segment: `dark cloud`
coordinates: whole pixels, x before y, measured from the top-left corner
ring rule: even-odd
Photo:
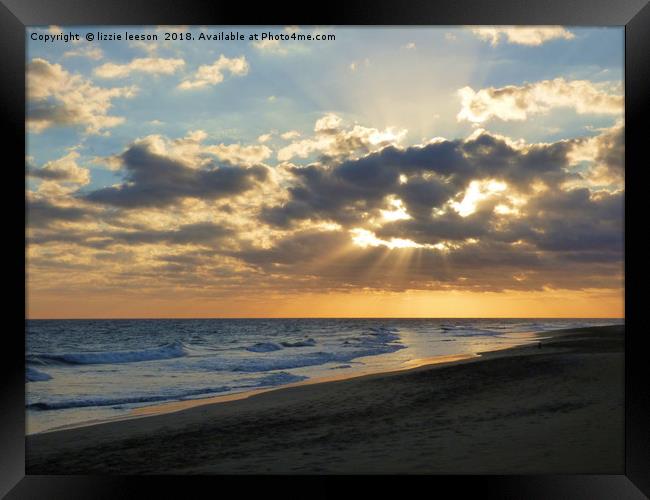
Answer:
[[[81,231],[75,230],[69,231],[43,232],[29,238],[29,242],[33,244],[56,242],[75,244],[91,248],[102,249],[117,245],[127,245],[136,246],[146,244],[186,245],[214,245],[233,235],[233,230],[218,224],[204,222],[182,225],[175,229],[165,230],[157,230],[149,229],[145,230],[123,231],[108,230],[104,231]]]
[[[404,203],[411,215],[417,219],[431,216],[432,207],[440,207],[455,194],[456,188],[451,183],[447,183],[437,179],[425,179],[421,177],[413,177],[405,184],[398,187],[398,196]]]
[[[80,221],[89,215],[86,209],[63,208],[38,200],[32,205],[35,232],[30,237],[31,243],[60,242],[92,248],[98,261],[110,260],[110,254],[152,244],[170,247],[166,255],[156,255],[147,269],[135,271],[141,281],[158,280],[193,288],[269,289],[322,291],[367,288],[396,291],[455,289],[498,292],[505,290],[543,290],[547,287],[574,289],[620,287],[622,282],[624,193],[567,187],[566,181],[576,179],[569,156],[581,139],[521,147],[484,132],[465,140],[444,141],[403,149],[388,147],[362,158],[290,168],[287,204],[262,207],[259,220],[283,231],[264,234],[265,244],[240,235],[236,227],[212,222],[185,224],[173,229],[154,229],[129,223],[129,212],[120,208],[155,207],[166,208],[187,197],[222,200],[214,206],[235,213],[238,203],[227,198],[240,194],[267,179],[267,167],[210,166],[197,170],[178,160],[153,153],[145,143],[134,144],[121,156],[126,174],[122,185],[90,192],[85,199],[118,208],[89,207],[100,212],[109,229],[84,231],[47,228],[54,221]],[[491,179],[506,182],[509,188],[476,200],[475,209],[462,217],[453,207],[453,202],[462,202],[471,181]],[[621,169],[621,132],[599,137],[596,162]],[[381,218],[380,209],[388,210],[391,197],[399,198],[411,218],[390,221]],[[353,242],[354,227],[368,230],[385,243],[362,247]],[[338,222],[341,227],[330,231],[295,224],[305,220]],[[521,197],[513,214],[494,210],[501,204],[512,207],[510,196]],[[409,240],[414,248],[388,248],[392,239]],[[128,263],[132,256],[125,254],[118,261]],[[537,190],[539,180],[547,189]]]
[[[357,223],[362,220],[363,212],[383,207],[386,195],[394,195],[403,200],[411,215],[428,218],[433,208],[438,208],[465,189],[471,180],[492,178],[504,181],[517,190],[528,191],[532,182],[539,180],[551,186],[556,186],[573,177],[564,170],[568,163],[567,156],[573,145],[568,141],[551,144],[535,145],[525,149],[517,149],[503,139],[484,132],[468,140],[442,141],[423,146],[401,149],[389,147],[359,159],[345,161],[336,166],[318,165],[292,169],[297,185],[289,188],[290,200],[282,206],[266,207],[262,210],[261,219],[269,224],[286,227],[294,220],[321,218],[347,224]],[[408,177],[408,183],[400,183],[401,174]]]
[[[273,247],[266,249],[250,248],[231,254],[258,268],[265,277],[272,274],[290,278],[285,286],[297,289],[319,289],[345,290],[364,287],[396,291],[411,289],[419,290],[447,288],[497,292],[505,289],[522,290],[541,290],[547,286],[571,289],[590,287],[616,287],[621,285],[622,271],[620,259],[593,259],[593,252],[586,258],[576,258],[575,252],[570,255],[540,252],[532,245],[515,246],[487,239],[446,253],[424,248],[393,250],[383,247],[360,247],[350,244],[349,235],[340,232],[304,230],[282,239]]]
[[[44,126],[59,125],[63,126],[77,124],[80,120],[79,111],[70,108],[63,104],[49,101],[41,101],[39,102],[29,102],[27,108],[27,114],[29,118],[29,122],[35,124],[43,124]]]
[[[36,228],[41,227],[46,227],[53,223],[61,221],[66,222],[79,222],[86,218],[89,214],[88,210],[81,207],[73,206],[61,206],[53,204],[44,199],[28,200],[26,212],[28,226]]]
[[[376,231],[377,235],[385,239],[396,238],[410,239],[421,244],[429,244],[434,245],[443,241],[449,241],[464,240],[470,238],[479,238],[491,235],[491,224],[494,217],[492,210],[483,208],[467,217],[462,217],[454,211],[448,211],[441,215],[433,218],[429,212],[428,217],[422,217],[388,223]]]
[[[152,230],[142,231],[132,231],[114,232],[108,233],[108,238],[114,243],[139,244],[154,244],[158,243],[177,244],[190,244],[199,245],[213,243],[223,238],[234,234],[233,230],[216,224],[203,222],[191,224],[181,225],[178,229],[157,231]]]
[[[265,166],[255,166],[247,168],[231,166],[220,166],[212,165],[207,168],[194,169],[180,161],[153,153],[146,143],[136,143],[121,155],[126,172],[124,181],[121,185],[108,187],[90,192],[84,197],[91,202],[126,208],[155,207],[167,207],[184,198],[194,198],[211,200],[240,194],[254,187],[256,182],[265,180],[268,172]]]
[[[493,209],[500,199],[481,204],[475,213],[463,218],[452,210],[435,217],[420,217],[388,223],[376,231],[377,236],[385,239],[394,238],[407,238],[422,244],[435,244],[445,240],[457,241],[472,238],[511,243],[519,241],[535,245],[539,250],[558,251],[589,251],[591,261],[595,258],[594,252],[614,252],[622,259],[624,232],[623,221],[624,192],[592,194],[589,189],[583,188],[567,191],[550,191],[529,199],[518,217],[501,218],[494,214]],[[604,260],[610,260],[611,256],[603,254]]]
[[[279,241],[273,248],[263,249],[253,246],[245,247],[241,250],[231,254],[232,256],[267,269],[277,265],[294,265],[306,262],[312,262],[325,258],[343,246],[350,246],[350,239],[348,235],[337,231],[301,231]]]
[[[625,128],[622,126],[615,127],[611,130],[599,136],[598,153],[596,157],[596,162],[606,165],[612,171],[620,174],[624,167],[624,154]]]
[[[593,192],[586,188],[567,189],[563,183],[581,178],[570,171],[570,154],[581,139],[518,148],[502,138],[484,132],[466,140],[437,142],[425,146],[402,149],[389,147],[360,159],[348,160],[336,165],[313,164],[305,168],[293,168],[295,185],[289,188],[289,200],[285,205],[263,208],[260,218],[268,224],[290,229],[293,222],[307,219],[336,221],[344,227],[340,232],[298,232],[280,240],[273,248],[244,250],[237,256],[265,271],[300,275],[315,275],[330,287],[344,287],[348,285],[396,289],[439,287],[446,282],[454,287],[496,291],[506,289],[542,289],[546,286],[570,288],[620,286],[623,257],[623,192]],[[447,204],[462,201],[470,181],[490,179],[508,183],[508,189],[478,201],[472,213],[463,217]],[[391,250],[385,246],[353,247],[348,230],[355,227],[369,228],[380,240],[407,239],[422,247],[413,249]],[[608,133],[599,138],[597,162],[620,165],[622,150],[621,133]],[[384,221],[379,227],[366,225],[370,216],[378,217],[378,208],[387,209],[388,196],[399,198],[410,216],[407,220]],[[517,209],[517,214],[502,215],[494,210],[500,204],[509,205],[509,195],[523,196],[527,201]],[[447,252],[425,246],[451,243],[452,248]],[[536,182],[542,182],[547,190],[535,192]],[[374,277],[371,270],[380,270],[380,274]],[[399,275],[390,274],[399,268]],[[331,255],[341,255],[333,261]]]
[[[622,192],[612,194],[604,193],[595,198],[587,188],[566,191],[559,191],[531,200],[526,224],[534,230],[527,235],[528,240],[542,250],[557,251],[587,251],[593,260],[594,252],[615,253],[621,258],[623,253],[624,229],[623,224],[624,196]]]
[[[71,176],[69,172],[62,170],[43,168],[28,167],[26,170],[26,175],[30,177],[43,180],[62,181],[70,180]]]

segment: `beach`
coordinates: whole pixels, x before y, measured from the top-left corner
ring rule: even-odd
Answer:
[[[26,439],[26,474],[485,474],[545,474],[562,473],[621,474],[624,470],[624,325],[544,332],[538,342],[445,363],[427,364],[410,369],[318,383],[298,384],[219,402],[203,402],[173,411],[150,412],[147,416],[30,435]]]

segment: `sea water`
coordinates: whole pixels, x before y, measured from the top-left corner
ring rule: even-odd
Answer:
[[[618,319],[217,319],[125,319],[121,320],[28,320],[26,339],[26,389],[27,433],[34,433],[65,426],[127,416],[136,408],[166,402],[210,397],[284,385],[306,380],[403,369],[424,358],[478,353],[532,341],[535,333],[559,329],[624,323]]]

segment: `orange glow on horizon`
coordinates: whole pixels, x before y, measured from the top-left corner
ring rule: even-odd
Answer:
[[[530,317],[563,318],[577,317],[602,318],[624,318],[624,298],[622,290],[548,290],[541,292],[470,292],[452,291],[364,292],[264,296],[256,297],[231,297],[223,300],[180,296],[168,298],[149,296],[132,296],[114,297],[102,295],[67,296],[38,294],[28,298],[28,319],[95,318],[364,318],[477,318],[481,317],[502,318]]]

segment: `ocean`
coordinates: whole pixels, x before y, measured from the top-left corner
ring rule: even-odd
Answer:
[[[167,402],[209,397],[283,385],[338,375],[344,376],[402,369],[419,359],[481,352],[534,341],[536,333],[558,329],[623,323],[622,319],[125,319],[121,320],[28,320],[26,330],[26,404],[28,433],[40,432],[60,427],[128,416],[135,408]]]

